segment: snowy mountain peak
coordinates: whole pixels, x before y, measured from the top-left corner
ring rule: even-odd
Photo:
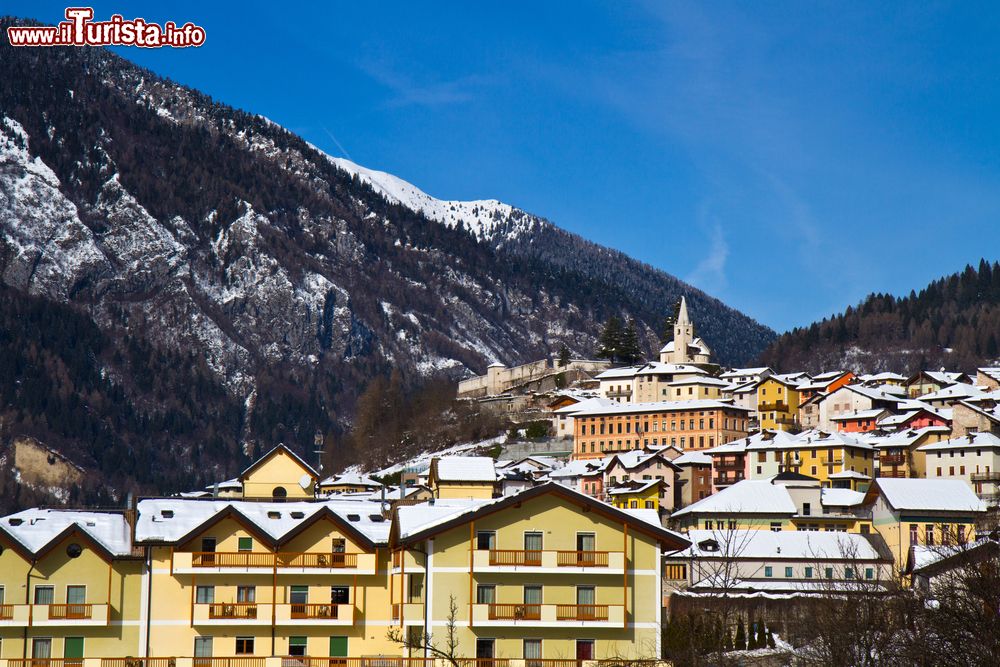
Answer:
[[[346,159],[327,156],[330,161],[346,172],[357,177],[391,202],[399,204],[451,228],[464,228],[479,241],[498,244],[551,224],[546,221],[495,199],[465,201],[436,199],[414,185],[390,173],[369,169]]]

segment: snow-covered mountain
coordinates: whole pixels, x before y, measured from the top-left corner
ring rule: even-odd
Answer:
[[[343,170],[359,179],[388,200],[406,207],[415,212],[454,229],[463,229],[479,241],[490,243],[496,247],[502,247],[505,241],[531,235],[544,227],[552,227],[551,223],[497,200],[481,200],[465,201],[436,199],[410,183],[391,174],[366,168],[344,158],[330,157],[331,161]]]
[[[10,335],[0,338],[0,383],[12,387],[0,414],[7,434],[22,431],[58,448],[73,459],[123,483],[157,484],[157,479],[135,477],[150,468],[154,475],[187,474],[184,486],[234,473],[242,453],[283,441],[304,451],[319,433],[334,438],[350,417],[355,398],[372,377],[397,372],[407,380],[441,372],[456,376],[482,371],[489,362],[518,363],[555,353],[563,343],[579,355],[591,354],[602,322],[613,314],[637,319],[652,351],[662,318],[683,292],[697,324],[723,363],[751,360],[774,336],[773,332],[674,277],[574,235],[538,217],[497,201],[459,202],[437,200],[398,178],[325,155],[300,138],[260,116],[237,111],[99,49],[5,49],[0,61],[0,297],[11,311],[29,314],[9,319]]]

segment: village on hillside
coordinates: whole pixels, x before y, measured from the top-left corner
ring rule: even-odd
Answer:
[[[839,619],[859,620],[845,609],[872,608],[902,591],[931,603],[954,577],[997,550],[996,509],[1000,494],[1000,368],[981,368],[975,377],[947,370],[858,376],[848,371],[778,374],[767,368],[720,368],[698,336],[682,300],[671,340],[655,362],[613,368],[608,362],[563,358],[514,368],[492,365],[486,375],[461,382],[458,395],[526,426],[490,443],[498,456],[461,448],[396,467],[393,481],[354,470],[327,476],[290,449],[279,444],[233,479],[172,497],[142,499],[122,511],[33,508],[0,519],[3,650],[15,667],[62,666],[99,667],[147,667],[268,667],[357,666],[570,667],[586,663],[627,664],[711,653],[801,657],[825,644],[814,623],[820,608],[840,610],[825,626],[844,632]]]

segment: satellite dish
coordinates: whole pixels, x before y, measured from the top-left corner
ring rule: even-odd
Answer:
[[[303,474],[300,478],[298,482],[299,486],[303,489],[308,489],[312,481],[312,477],[307,474]]]

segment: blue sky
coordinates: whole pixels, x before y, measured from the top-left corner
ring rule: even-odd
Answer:
[[[1000,41],[995,37],[1000,5],[947,3],[555,3],[521,2],[475,3],[240,3],[238,12],[205,1],[193,3],[94,2],[98,20],[117,12],[154,21],[192,21],[207,28],[207,45],[194,50],[120,50],[126,57],[227,103],[267,116],[329,152],[405,178],[434,196],[451,199],[499,198],[685,279],[780,331],[837,312],[875,290],[903,294],[981,258],[1000,259]],[[6,2],[1,11],[51,22],[60,21],[65,4]]]

